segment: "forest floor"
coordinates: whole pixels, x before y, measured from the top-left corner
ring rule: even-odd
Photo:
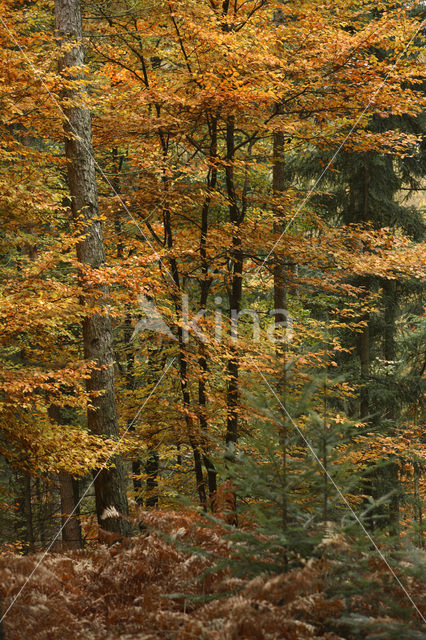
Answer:
[[[328,586],[342,569],[320,555],[283,574],[259,576],[251,580],[233,577],[229,570],[209,570],[217,561],[231,556],[231,546],[219,527],[203,526],[191,513],[159,512],[142,512],[146,532],[124,542],[77,552],[21,555],[7,553],[0,555],[0,586],[5,611],[19,593],[3,622],[5,640],[77,640],[161,640],[165,639],[186,640],[279,640],[336,640],[344,638],[423,638],[421,631],[410,630],[408,621],[394,620],[394,628],[401,630],[400,636],[384,632],[390,616],[379,617],[380,589],[373,590],[374,596],[363,597],[355,593],[349,598],[330,593]],[[374,621],[373,635],[352,634],[345,622],[349,604],[352,613],[360,619]],[[398,588],[389,577],[388,590],[383,582],[383,573],[378,565],[370,567],[372,580],[381,581],[381,592]],[[409,588],[420,597],[421,584],[413,580]]]

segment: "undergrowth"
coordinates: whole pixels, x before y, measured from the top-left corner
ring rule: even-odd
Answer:
[[[235,577],[228,568],[210,571],[217,563],[238,553],[221,525],[203,526],[200,518],[192,513],[162,512],[142,512],[145,529],[143,534],[110,546],[102,545],[87,551],[21,556],[7,550],[0,557],[0,583],[4,611],[24,586],[4,620],[5,640],[76,640],[127,640],[187,640],[194,638],[209,640],[331,640],[359,638],[422,638],[422,630],[414,609],[401,604],[405,596],[380,559],[372,561],[366,557],[357,557],[341,538],[324,540],[314,557],[285,572],[264,574],[253,578]],[[425,594],[413,569],[411,577],[404,576],[403,580],[419,607]],[[391,601],[400,607],[392,615]],[[409,574],[410,562],[405,561],[405,567]],[[37,566],[32,578],[25,584],[28,577]],[[185,545],[200,552],[184,550]],[[185,594],[178,597],[167,596],[178,593]]]

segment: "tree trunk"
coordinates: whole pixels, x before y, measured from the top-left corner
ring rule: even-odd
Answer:
[[[33,521],[32,498],[32,489],[31,476],[27,473],[25,473],[24,478],[24,499],[23,512],[26,525],[27,537],[29,545],[29,551],[33,553],[35,550],[35,544]]]
[[[202,467],[202,459],[199,447],[199,443],[194,431],[193,420],[191,414],[191,402],[188,377],[188,368],[183,329],[179,323],[178,330],[178,339],[179,351],[178,358],[180,379],[184,414],[190,445],[193,451],[194,463],[194,468],[197,490],[202,508],[206,510],[207,504],[205,484]],[[183,317],[182,303],[179,299],[178,294],[182,293],[179,272],[177,262],[174,256],[169,259],[171,274],[175,288],[172,295],[174,302],[177,317]],[[163,211],[164,219],[166,243],[169,250],[173,249],[173,237],[171,224],[170,211],[167,206]]]
[[[61,507],[62,535],[63,550],[73,550],[82,548],[82,539],[80,523],[78,518],[79,514],[78,503],[78,491],[71,475],[63,471],[59,471],[59,478]],[[60,407],[56,405],[50,405],[48,411],[50,418],[59,424],[66,424]]]
[[[274,292],[275,326],[275,338],[279,341],[282,320],[282,310],[287,310],[286,268],[281,257],[274,252],[273,281]],[[273,137],[273,173],[272,180],[273,195],[276,202],[285,190],[284,138],[284,134],[278,130]],[[281,422],[281,430],[280,437],[282,453],[282,514],[281,514],[283,530],[287,530],[288,522],[287,470],[287,416],[284,410],[280,406]],[[277,392],[280,400],[285,407],[287,389],[286,368],[286,353],[285,346],[282,342],[278,341],[275,344],[275,353],[279,369],[278,376]],[[274,234],[282,234],[283,228],[279,207],[275,204],[274,208],[276,217],[274,224]],[[281,105],[277,105],[278,114],[282,112]]]
[[[226,127],[226,147],[227,151],[225,171],[225,177],[230,221],[233,226],[232,243],[230,254],[230,277],[229,312],[231,324],[231,340],[229,348],[229,356],[227,364],[227,418],[226,445],[231,445],[229,454],[233,457],[234,453],[232,447],[236,446],[239,434],[239,355],[236,340],[238,336],[238,315],[241,310],[244,257],[242,246],[240,225],[244,216],[244,210],[240,213],[237,201],[234,174],[235,148],[235,118],[232,114],[227,120]],[[237,500],[233,484],[229,478],[224,482],[228,483],[231,491],[229,504],[231,508],[227,517],[227,523],[238,527]],[[235,319],[237,324],[234,326]]]
[[[41,547],[44,548],[48,546],[48,538],[46,530],[46,522],[44,504],[42,492],[41,487],[41,482],[40,478],[35,478],[35,486],[36,500],[38,507],[37,511],[38,513],[38,530]]]
[[[208,192],[202,207],[201,218],[200,249],[201,266],[200,301],[200,309],[206,308],[211,281],[209,277],[209,266],[207,254],[207,242],[209,210],[213,192],[217,184],[217,168],[215,163],[217,156],[217,118],[213,116],[211,124],[211,142],[209,156],[210,167],[207,182]],[[206,383],[208,376],[208,363],[207,358],[208,350],[201,340],[199,346],[199,361],[200,370],[198,386],[199,417],[202,441],[202,459],[207,472],[210,504],[211,511],[215,513],[217,489],[217,473],[214,465],[208,454],[208,439],[207,404]]]
[[[242,277],[244,261],[244,256],[241,248],[240,221],[234,178],[235,134],[235,120],[233,115],[228,118],[226,129],[227,161],[225,170],[229,212],[231,222],[234,228],[232,240],[231,259],[231,289],[229,297],[231,328],[232,335],[234,317],[238,318],[238,314],[241,308],[242,290]],[[239,375],[239,359],[237,346],[231,343],[229,350],[230,354],[227,365],[228,386],[227,391],[227,425],[226,444],[236,443],[238,438]]]
[[[362,385],[360,400],[360,418],[364,421],[368,418],[370,413],[369,400],[369,392],[368,388],[370,377],[370,318],[368,312],[364,318],[366,324],[360,337],[359,351],[360,355],[361,379]],[[363,178],[362,203],[360,201],[361,215],[361,219],[367,222],[369,211],[369,195],[370,177],[367,165],[364,165]],[[366,289],[370,290],[370,282],[368,276],[365,280]]]
[[[395,430],[397,418],[397,400],[395,394],[395,376],[394,372],[396,353],[396,346],[395,342],[396,326],[397,296],[395,281],[386,280],[384,284],[385,298],[385,320],[384,343],[384,357],[386,361],[386,366],[390,372],[388,376],[390,387],[390,391],[387,410],[385,416],[393,423],[390,431],[391,436],[395,434]],[[385,470],[385,476],[384,480],[386,493],[392,491],[388,509],[388,522],[390,534],[397,537],[399,536],[399,496],[400,492],[399,483],[399,470],[397,461],[395,460],[389,464]]]
[[[135,500],[138,505],[143,506],[142,487],[142,482],[140,477],[142,473],[142,466],[139,457],[132,462],[133,486],[135,496]]]
[[[70,474],[62,471],[59,475],[62,522],[62,534],[63,550],[76,550],[82,548],[82,538],[79,517],[79,512],[78,503],[79,499],[75,480]]]
[[[359,351],[361,375],[361,380],[362,386],[360,394],[360,419],[366,422],[370,415],[368,386],[370,373],[370,337],[369,314],[366,314],[363,318],[366,324],[362,331],[359,341]]]
[[[85,302],[89,307],[83,325],[84,354],[87,361],[94,362],[96,366],[87,382],[87,390],[92,395],[92,407],[88,409],[88,428],[92,434],[116,439],[119,435],[114,388],[114,364],[111,321],[106,311],[109,291],[105,285],[97,287],[85,281],[84,269],[95,270],[100,268],[105,260],[104,243],[99,211],[94,158],[92,145],[91,118],[89,110],[83,106],[87,88],[77,88],[77,83],[64,90],[65,138],[68,178],[74,219],[81,227],[81,232],[84,236],[77,246],[77,256],[82,266],[81,280],[85,295]],[[82,42],[81,8],[79,0],[55,0],[56,33],[63,45],[63,51],[59,66],[67,81],[72,80],[78,81],[78,87],[82,86],[82,67],[84,63],[84,53]],[[105,509],[112,507],[121,515],[127,512],[123,465],[120,455],[113,458],[114,467],[97,471],[94,477],[97,516],[104,529],[124,534],[127,529],[126,522],[120,517],[102,519]],[[105,310],[103,314],[90,312],[90,304],[103,304]]]
[[[228,386],[227,391],[227,423],[226,444],[236,443],[238,438],[238,419],[239,397],[239,364],[238,349],[236,345],[231,344],[229,349],[230,355],[227,365]],[[242,288],[243,255],[240,248],[241,242],[238,229],[236,229],[236,233],[233,238],[232,264],[231,291],[229,298],[231,324],[234,317],[238,317],[241,308]]]
[[[418,545],[420,548],[424,548],[424,534],[423,519],[422,502],[422,498],[419,487],[421,478],[421,466],[417,461],[413,463],[414,485],[414,519],[416,523],[417,527],[418,535]]]
[[[359,409],[359,417],[362,422],[366,423],[370,421],[370,400],[369,396],[370,374],[370,313],[365,313],[362,319],[365,323],[358,341],[358,350],[360,365],[360,379],[361,383]],[[368,220],[369,208],[369,175],[367,166],[364,166],[363,176],[363,180],[360,188],[351,187],[351,206],[352,218],[350,221],[362,220],[364,221]],[[373,496],[377,495],[377,470],[367,468],[363,481],[363,493],[369,496]],[[381,513],[376,507],[368,518],[367,525],[374,530],[375,522],[375,516]],[[370,279],[367,277],[360,280],[360,284],[364,285],[367,292],[369,291],[371,286]]]
[[[159,456],[158,452],[151,448],[148,453],[148,458],[145,467],[145,473],[147,474],[146,485],[147,491],[146,506],[153,508],[157,507],[159,498],[158,493]]]

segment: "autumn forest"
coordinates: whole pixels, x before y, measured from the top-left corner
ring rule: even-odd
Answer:
[[[421,640],[426,632],[425,437],[426,319],[424,297],[426,222],[425,3],[359,0],[0,0],[0,640],[89,640]]]

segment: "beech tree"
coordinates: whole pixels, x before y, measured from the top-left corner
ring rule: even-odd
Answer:
[[[389,164],[417,151],[419,131],[385,126],[393,116],[414,118],[422,106],[418,43],[410,40],[420,25],[407,6],[351,2],[225,2],[171,1],[115,2],[84,3],[83,23],[78,3],[56,2],[56,35],[49,3],[2,3],[12,11],[11,30],[38,71],[36,76],[9,33],[2,30],[2,162],[0,178],[5,198],[2,231],[2,403],[4,456],[31,476],[25,504],[37,513],[36,474],[60,473],[64,501],[75,502],[71,479],[94,469],[98,519],[108,506],[126,514],[125,490],[148,509],[171,505],[179,492],[220,514],[231,490],[222,461],[247,448],[262,464],[249,440],[272,419],[253,399],[264,386],[263,402],[275,406],[280,403],[298,408],[308,384],[313,388],[312,409],[321,419],[318,437],[307,413],[295,411],[294,423],[313,437],[315,448],[326,462],[338,453],[358,470],[365,464],[353,432],[353,443],[337,444],[346,435],[346,419],[367,423],[377,396],[363,383],[372,381],[371,354],[379,352],[373,327],[375,314],[385,312],[390,327],[397,325],[394,301],[385,310],[377,302],[378,283],[402,279],[419,281],[424,272],[420,247],[403,228],[391,228],[383,218],[371,225],[372,179],[366,161],[356,180],[348,181],[337,158],[355,158],[384,157]],[[307,478],[299,492],[292,483],[310,450],[281,406],[280,447],[275,456],[290,479],[281,496],[282,526],[287,527],[300,504],[315,503],[322,490],[322,523],[332,512],[327,475],[321,470],[321,486]],[[269,316],[271,308],[287,310],[294,322],[293,342],[271,344],[271,328],[279,335],[282,315]],[[353,198],[350,216],[332,207],[325,191],[335,188],[334,179],[344,197]],[[149,301],[167,326],[163,335],[145,323],[144,299]],[[366,437],[364,450],[378,455],[386,436],[401,447],[397,432]],[[119,448],[132,464],[133,490],[129,491],[118,449],[119,423],[128,428]],[[239,338],[235,340],[235,318],[247,307],[259,320],[259,340],[252,338],[251,318],[240,316]],[[359,345],[356,367],[362,368],[363,379],[348,372],[343,354]],[[43,547],[37,521],[32,533],[28,520],[28,539]],[[390,332],[382,353],[395,353],[394,339]],[[390,423],[398,414],[388,403],[382,410]],[[125,524],[108,520],[100,525],[122,531]],[[415,489],[417,502],[422,488],[416,468]],[[190,327],[194,315],[205,337]],[[109,178],[96,184],[96,169]],[[321,197],[305,200],[313,187]],[[83,533],[89,527],[87,514],[82,515]],[[111,454],[114,465],[100,470]],[[418,438],[409,453],[418,455]],[[61,114],[53,97],[60,96]],[[59,60],[59,75],[51,60]],[[324,170],[327,179],[315,183]]]
[[[87,361],[94,365],[86,384],[91,398],[91,405],[87,411],[88,428],[94,435],[118,438],[119,434],[114,385],[114,362],[111,320],[108,313],[109,292],[107,287],[93,284],[94,273],[105,263],[105,250],[98,201],[95,165],[92,143],[91,118],[89,110],[84,104],[86,90],[83,72],[84,56],[82,37],[81,9],[79,0],[55,0],[55,23],[57,36],[60,41],[63,52],[60,59],[59,68],[65,83],[63,109],[68,182],[73,216],[79,227],[81,238],[77,245],[77,255],[80,265],[80,277],[86,314],[83,321],[84,354]],[[119,516],[127,513],[127,504],[123,466],[120,455],[114,455],[112,467],[93,471],[96,497],[96,510],[99,523],[107,529],[123,533],[126,529],[123,519]],[[117,517],[105,517],[104,512],[109,509],[116,509]]]

